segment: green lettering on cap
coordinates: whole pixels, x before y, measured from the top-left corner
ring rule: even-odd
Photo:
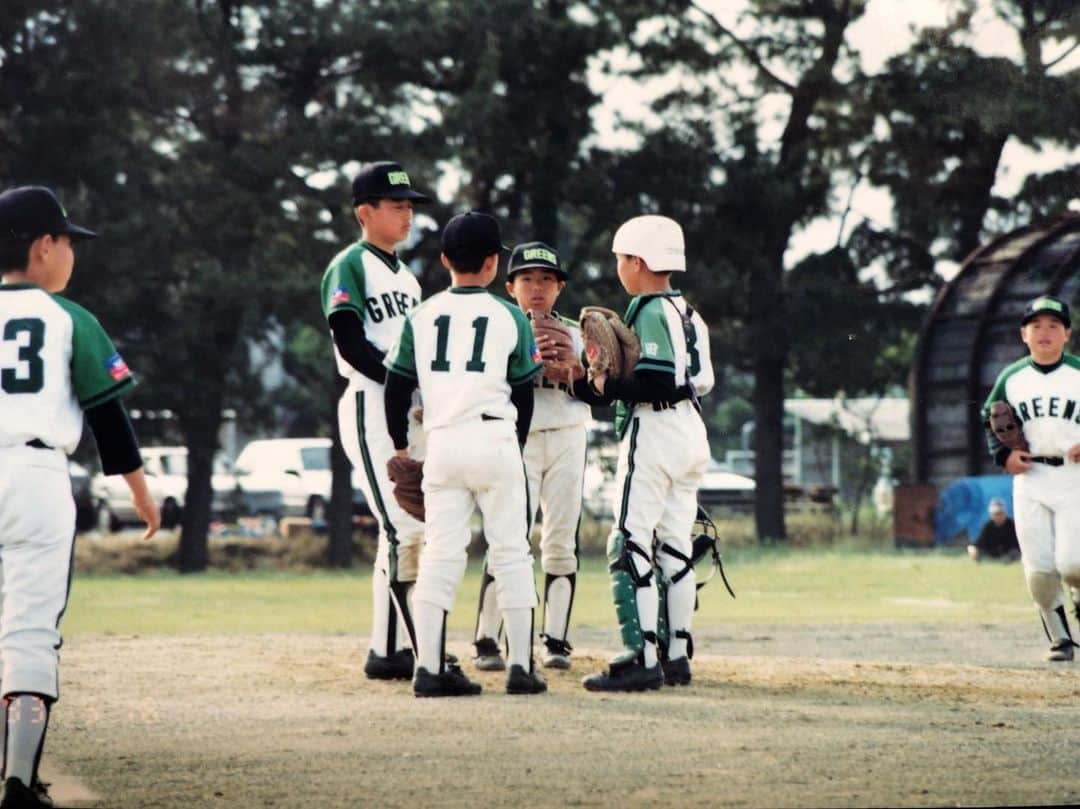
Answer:
[[[522,255],[523,259],[527,261],[539,259],[555,265],[559,264],[555,253],[544,248],[535,247],[524,250]]]
[[[392,185],[402,185],[409,186],[410,184],[409,177],[405,171],[392,171],[387,174],[387,180]]]
[[[1042,298],[1035,301],[1032,306],[1033,311],[1036,310],[1049,310],[1061,313],[1064,310],[1062,304],[1055,300],[1048,298]]]

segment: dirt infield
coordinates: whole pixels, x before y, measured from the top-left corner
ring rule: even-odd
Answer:
[[[502,693],[502,674],[469,672],[485,685],[481,698],[417,701],[406,684],[370,682],[362,675],[362,640],[345,636],[305,635],[158,638],[79,636],[64,646],[63,691],[48,741],[47,758],[98,796],[90,801],[63,785],[57,795],[69,806],[129,807],[582,806],[716,806],[756,807],[1001,805],[1080,802],[1080,772],[1074,743],[1080,718],[1080,665],[1040,663],[1041,646],[1029,624],[749,628],[701,633],[692,686],[644,695],[607,696],[585,693],[578,681],[609,656],[612,637],[582,630],[572,672],[545,672],[552,690],[546,695],[513,698]],[[451,650],[467,654],[466,637],[451,640]]]

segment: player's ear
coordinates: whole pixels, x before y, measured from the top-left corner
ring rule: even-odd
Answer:
[[[443,266],[449,271],[453,271],[454,269],[453,265],[444,253],[440,253],[440,260]]]
[[[566,281],[559,280],[557,285],[558,287],[558,293],[561,293],[565,289],[566,285]]]
[[[509,280],[505,282],[506,291],[511,298],[515,298],[514,289],[514,285],[512,281]]]

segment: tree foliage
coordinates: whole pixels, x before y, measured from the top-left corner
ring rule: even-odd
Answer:
[[[626,300],[612,270],[611,235],[620,222],[639,213],[664,213],[683,223],[690,271],[676,279],[710,324],[718,384],[710,419],[734,430],[725,397],[751,379],[761,536],[784,536],[781,461],[783,399],[789,386],[817,395],[882,391],[902,381],[922,310],[908,298],[940,285],[939,260],[960,260],[994,228],[1062,215],[1076,194],[1078,166],[1064,166],[1027,180],[1012,200],[994,193],[1007,144],[1075,146],[1080,139],[1078,71],[1066,69],[1078,36],[1077,4],[1060,0],[995,0],[983,4],[1014,30],[1019,57],[987,56],[974,49],[975,0],[954,3],[948,24],[918,32],[913,45],[867,77],[848,39],[868,0],[747,0],[737,16],[698,0],[608,3],[601,0],[390,0],[369,4],[274,0],[141,0],[137,13],[120,0],[11,0],[0,17],[0,178],[5,186],[38,181],[58,188],[70,208],[103,232],[100,240],[81,246],[71,294],[98,314],[141,379],[132,405],[174,411],[192,459],[181,565],[187,571],[205,567],[211,464],[223,409],[234,409],[244,424],[332,434],[337,382],[315,289],[326,261],[358,233],[348,198],[349,175],[362,160],[397,158],[423,188],[452,190],[418,212],[416,237],[403,252],[429,295],[449,280],[438,262],[438,225],[459,210],[474,206],[500,215],[508,242],[543,239],[557,245],[572,275],[559,309],[573,315],[581,304]],[[864,182],[887,190],[894,203],[892,222],[855,221],[833,248],[796,260],[790,250],[800,228],[843,211],[851,190]],[[616,125],[635,145],[611,146],[596,137],[597,74],[660,88],[644,121],[618,108]],[[267,397],[265,364],[282,361],[290,386]]]

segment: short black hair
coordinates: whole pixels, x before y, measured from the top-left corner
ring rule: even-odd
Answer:
[[[488,256],[475,257],[477,256],[467,256],[456,259],[448,259],[456,272],[461,273],[477,273],[481,271]]]
[[[19,271],[27,269],[29,262],[29,252],[34,240],[23,239],[7,240],[0,239],[0,272]]]

